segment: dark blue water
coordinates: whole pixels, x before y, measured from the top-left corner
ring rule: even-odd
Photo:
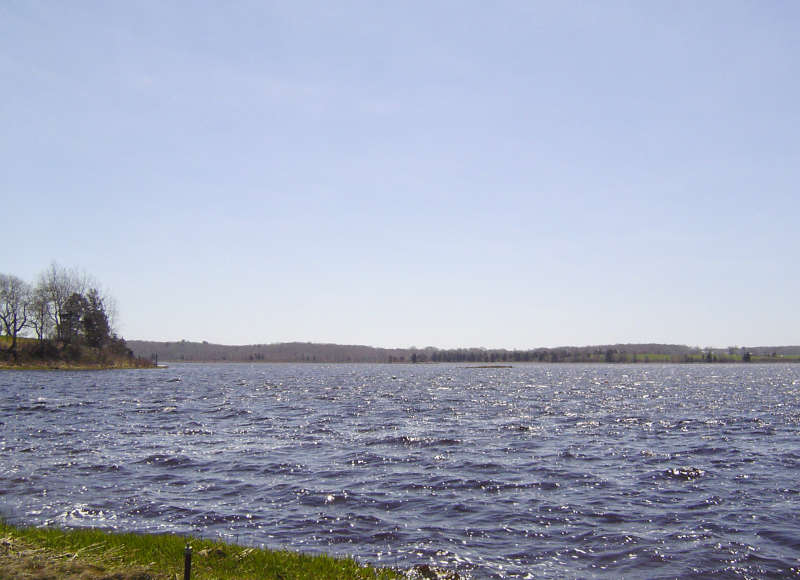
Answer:
[[[84,372],[0,372],[0,512],[14,522],[112,528],[131,531],[191,533],[249,544],[354,555],[365,561],[403,567],[424,563],[445,566],[471,577],[589,578],[782,577],[800,575],[800,366],[720,365],[522,365],[507,369],[477,369],[454,365],[177,365],[161,370]]]

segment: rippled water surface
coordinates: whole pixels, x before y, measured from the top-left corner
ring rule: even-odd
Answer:
[[[472,577],[708,577],[721,573],[730,577],[783,577],[800,575],[800,366],[720,365],[523,365],[499,370],[450,365],[179,365],[157,370],[84,372],[0,372],[0,514],[17,522],[217,536],[242,543],[353,555],[376,564],[408,566],[424,563],[444,565]]]

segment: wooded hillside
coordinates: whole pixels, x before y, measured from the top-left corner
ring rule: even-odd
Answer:
[[[679,345],[649,344],[602,345],[598,346],[546,348],[522,350],[472,348],[453,349],[423,348],[400,348],[390,349],[365,346],[293,342],[289,343],[261,344],[234,346],[189,341],[165,342],[130,340],[127,345],[140,357],[157,357],[158,361],[217,362],[304,362],[336,363],[349,362],[382,363],[463,362],[476,363],[545,362],[747,362],[747,356],[778,360],[793,360],[800,355],[800,347],[773,347],[709,349]]]

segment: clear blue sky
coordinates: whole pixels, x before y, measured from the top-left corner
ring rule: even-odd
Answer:
[[[391,346],[477,346],[518,348],[651,341],[705,346],[799,344],[800,336],[800,2],[580,2],[46,2],[6,0],[0,3],[0,204],[3,239],[0,270],[32,281],[51,261],[84,269],[98,279],[119,304],[119,329],[126,338],[208,341],[235,344],[300,340]]]

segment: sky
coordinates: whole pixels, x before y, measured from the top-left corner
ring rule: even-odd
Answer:
[[[791,1],[557,2],[356,2],[50,1],[1,0],[0,10],[0,270],[33,282],[53,262],[90,273],[117,302],[117,330],[128,339],[199,340],[227,344],[303,341],[384,346],[514,348],[648,342],[711,346],[800,344],[800,3]]]

